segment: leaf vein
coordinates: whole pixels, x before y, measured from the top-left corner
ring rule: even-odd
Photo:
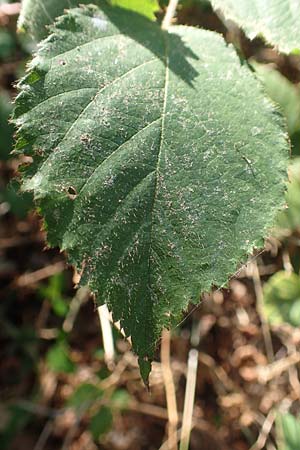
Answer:
[[[158,151],[157,160],[157,164],[155,184],[154,189],[153,200],[151,208],[151,224],[149,236],[149,243],[148,266],[148,285],[150,288],[151,282],[150,278],[151,270],[150,266],[152,247],[152,243],[153,221],[153,213],[157,197],[159,180],[159,166],[161,158],[162,152],[162,145],[164,137],[164,133],[166,110],[167,101],[169,78],[169,65],[168,48],[168,44],[167,37],[165,37],[165,71],[164,94],[164,98],[162,110],[162,121],[161,128],[160,143]]]
[[[82,187],[79,192],[79,196],[81,194],[84,189],[88,184],[91,180],[95,173],[117,153],[122,149],[122,147],[135,138],[140,133],[144,131],[149,127],[158,121],[161,120],[161,116],[148,124],[139,130],[128,139],[125,141],[118,147],[106,158],[98,165],[96,167],[86,181]]]
[[[151,60],[146,61],[139,65],[134,67],[109,83],[99,90],[89,103],[88,103],[80,113],[76,119],[68,129],[62,138],[57,145],[60,145],[69,135],[85,113],[91,106],[95,101],[100,94],[105,90],[114,84],[125,78],[129,74],[151,62],[156,61],[156,58],[152,58]],[[53,153],[50,153],[42,165],[38,170],[42,170],[45,165],[46,164]]]

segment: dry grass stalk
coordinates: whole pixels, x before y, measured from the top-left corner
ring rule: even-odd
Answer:
[[[177,436],[178,416],[176,398],[176,393],[174,381],[172,373],[171,365],[170,360],[170,350],[171,334],[169,330],[164,330],[162,335],[161,350],[161,361],[163,377],[166,394],[168,417],[168,450],[177,450]]]

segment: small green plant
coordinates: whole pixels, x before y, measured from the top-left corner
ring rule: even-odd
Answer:
[[[65,339],[61,337],[56,344],[51,347],[46,356],[46,361],[49,368],[55,372],[59,372],[70,373],[74,372],[75,366],[71,359],[69,355],[69,347]]]
[[[291,413],[286,413],[284,414],[279,414],[276,425],[276,429],[278,433],[281,438],[281,443],[278,450],[298,450],[300,446],[300,423],[299,418],[294,417]]]
[[[294,326],[300,326],[300,276],[295,273],[289,273],[285,271],[279,271],[269,279],[267,283],[264,286],[264,311],[270,323],[278,325],[285,322],[289,323]]]
[[[96,442],[111,429],[114,416],[123,410],[127,408],[130,401],[130,397],[126,390],[118,389],[111,393],[109,391],[105,392],[99,387],[93,384],[87,383],[83,383],[75,390],[68,400],[66,404],[67,407],[71,408],[78,413],[82,413],[85,412],[89,418],[89,429],[93,437]]]
[[[268,65],[264,64],[253,63],[256,73],[262,82],[268,95],[275,102],[281,107],[282,112],[286,118],[287,122],[288,130],[292,146],[292,155],[295,156],[300,155],[300,88],[299,84],[294,84],[285,77],[278,71]],[[294,178],[296,175],[296,170],[293,171]]]
[[[91,1],[24,0],[19,24],[38,40],[50,33],[41,43],[25,77],[20,81],[14,116],[18,137],[15,152],[33,158],[32,164],[23,168],[23,190],[32,191],[47,228],[49,244],[66,250],[70,261],[82,275],[81,284],[88,284],[100,303],[107,303],[115,321],[119,320],[127,336],[131,336],[145,379],[149,372],[156,343],[162,328],[175,325],[189,302],[198,303],[201,294],[215,286],[223,286],[230,276],[255,248],[261,247],[277,213],[284,206],[289,150],[286,128],[280,113],[263,91],[261,83],[245,61],[241,61],[233,47],[228,45],[218,33],[184,26],[169,26],[170,18],[161,26],[153,20],[158,4],[153,1],[96,1],[94,5],[85,5]],[[252,25],[251,13],[245,8],[236,19],[250,35],[263,34],[267,40],[286,53],[299,48],[299,34],[290,33],[290,17],[281,29],[277,23],[282,11],[274,7],[267,29],[244,25],[244,15]],[[212,1],[213,7],[220,7],[219,2]],[[260,7],[263,19],[268,17]],[[227,5],[234,14],[234,5]]]
[[[60,273],[52,276],[49,280],[48,284],[39,288],[39,293],[41,298],[45,298],[49,301],[54,312],[57,316],[61,317],[65,317],[68,311],[69,307],[69,299],[65,298],[63,291],[64,286],[65,282],[64,273]]]

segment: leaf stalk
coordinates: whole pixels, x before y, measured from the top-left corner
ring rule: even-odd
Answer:
[[[166,13],[162,22],[162,29],[167,30],[170,26],[173,18],[175,14],[178,3],[178,0],[170,0],[167,8]]]

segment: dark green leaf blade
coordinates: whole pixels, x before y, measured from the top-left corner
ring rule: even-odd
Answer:
[[[256,36],[261,35],[269,43],[276,47],[280,52],[289,53],[293,51],[300,52],[300,4],[298,0],[270,0],[266,2],[265,0],[211,0],[213,8],[221,11],[225,20],[230,20],[243,29],[246,35],[251,39],[255,38]]]
[[[95,4],[101,6],[109,3],[109,0],[96,0],[92,1],[88,0],[23,0],[20,14],[18,22],[18,27],[21,31],[23,29],[27,31],[38,41],[47,36],[48,32],[47,27],[52,24],[57,17],[63,14],[65,10],[84,4]],[[133,11],[146,17],[151,20],[156,19],[154,14],[159,8],[158,0],[110,0],[111,5]]]
[[[97,442],[101,436],[102,435],[106,433],[111,429],[113,421],[113,416],[111,410],[106,406],[102,406],[95,415],[92,416],[90,421],[89,428],[94,440]]]
[[[71,11],[59,20],[51,36],[43,43],[27,77],[20,84],[21,92],[16,102],[15,120],[19,127],[17,150],[35,158],[33,164],[24,171],[24,189],[33,190],[47,224],[49,242],[67,251],[70,262],[83,272],[81,284],[87,283],[96,294],[99,303],[107,302],[116,320],[120,320],[126,334],[131,336],[134,349],[145,362],[151,358],[162,327],[175,324],[189,301],[198,302],[201,294],[213,285],[222,286],[252,249],[263,245],[263,239],[284,201],[288,146],[281,118],[261,92],[260,84],[246,66],[242,66],[234,51],[216,33],[185,27],[175,27],[167,34],[150,21],[122,12],[85,7]]]

